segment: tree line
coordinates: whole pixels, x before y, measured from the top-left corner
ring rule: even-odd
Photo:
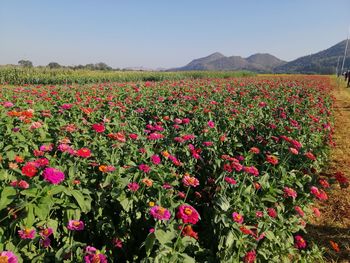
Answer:
[[[54,69],[64,68],[73,69],[79,69],[98,70],[107,70],[105,71],[112,70],[120,70],[118,69],[114,69],[110,66],[103,62],[96,63],[94,64],[92,63],[84,65],[66,66],[60,65],[59,63],[55,62],[51,62],[46,65],[47,68]],[[29,60],[20,60],[19,62],[18,60],[18,65],[22,67],[30,68],[34,67],[33,63]]]

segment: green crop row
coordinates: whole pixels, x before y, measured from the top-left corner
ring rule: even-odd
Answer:
[[[64,68],[62,69],[36,68],[12,67],[0,67],[0,84],[13,84],[17,85],[28,84],[42,84],[46,85],[55,84],[70,84],[74,83],[81,84],[95,83],[114,82],[139,81],[157,81],[172,80],[191,79],[214,78],[225,78],[236,77],[253,76],[254,73],[243,71],[222,71],[218,72],[212,71],[196,71],[180,72],[130,71],[107,71],[81,70],[76,70]]]

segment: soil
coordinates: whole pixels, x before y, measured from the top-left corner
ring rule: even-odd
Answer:
[[[340,187],[339,184],[334,184],[331,190],[328,194],[328,200],[320,202],[314,205],[318,206],[321,212],[321,216],[317,218],[313,218],[307,229],[308,232],[315,242],[325,249],[325,258],[326,262],[350,262],[350,187]],[[330,160],[324,175],[332,176],[337,172],[342,172],[350,181],[350,88],[346,88],[345,82],[341,79],[336,79],[335,77],[331,80],[334,87],[333,96],[335,97],[334,112],[334,136],[335,146],[330,149]],[[339,247],[339,251],[331,245],[331,241],[336,243]]]

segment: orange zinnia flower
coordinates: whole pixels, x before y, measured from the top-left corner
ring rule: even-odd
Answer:
[[[334,251],[339,252],[340,251],[339,246],[337,243],[331,240],[330,241],[329,240],[330,244]]]

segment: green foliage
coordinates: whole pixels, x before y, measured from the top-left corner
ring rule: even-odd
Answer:
[[[95,256],[91,245],[113,262],[241,262],[250,255],[260,262],[317,262],[322,252],[309,241],[303,225],[311,213],[310,206],[315,198],[324,198],[324,193],[315,175],[326,160],[328,144],[332,142],[332,125],[330,89],[327,84],[328,78],[316,77],[252,78],[203,78],[156,82],[107,83],[102,84],[49,86],[0,86],[0,251],[10,250],[23,262],[84,262],[84,257]],[[306,239],[307,246],[297,248],[296,235]],[[46,229],[52,229],[52,234],[45,236]],[[23,239],[23,230],[29,238]],[[32,230],[37,231],[33,236],[29,235]],[[305,215],[297,211],[298,206]]]
[[[87,69],[79,69],[75,70],[66,68],[59,68],[58,64],[53,62],[48,65],[49,68],[32,68],[10,67],[0,67],[0,83],[14,84],[18,85],[27,84],[41,84],[46,85],[71,84],[75,83],[80,84],[112,82],[141,81],[153,81],[176,80],[188,79],[211,78],[224,78],[246,76],[253,76],[253,73],[240,71],[236,72],[227,72],[223,71],[219,72],[195,71],[183,72],[153,72],[131,71],[111,71],[110,67],[103,63],[87,65]]]

